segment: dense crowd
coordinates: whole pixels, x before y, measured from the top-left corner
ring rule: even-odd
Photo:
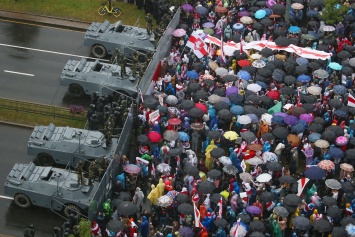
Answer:
[[[173,33],[174,39],[170,55],[162,62],[161,75],[155,82],[154,90],[151,95],[142,95],[135,127],[137,146],[135,161],[122,157],[123,172],[114,179],[115,199],[104,204],[104,210],[92,224],[92,236],[190,236],[276,237],[291,236],[355,236],[354,194],[355,188],[353,178],[355,159],[354,119],[355,111],[355,99],[353,95],[353,70],[355,66],[352,23],[355,19],[351,7],[341,23],[334,25],[327,25],[317,17],[325,6],[322,0],[293,1],[290,10],[290,24],[283,19],[286,9],[284,1],[218,1],[192,2],[181,5],[181,22]],[[192,36],[197,34],[208,43],[206,52],[198,52],[204,44],[194,47],[188,46]],[[232,54],[217,44],[213,43],[210,36],[227,44],[242,43]],[[265,47],[246,47],[248,43],[262,42]],[[311,49],[307,51],[295,50],[294,46]],[[266,42],[273,42],[276,48],[269,48]],[[339,4],[350,5],[348,1]],[[329,53],[329,57],[324,58],[325,53]]]

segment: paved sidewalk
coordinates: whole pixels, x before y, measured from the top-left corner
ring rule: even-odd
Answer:
[[[55,27],[62,27],[81,30],[86,30],[91,24],[91,22],[84,22],[80,21],[61,18],[60,18],[49,16],[40,15],[25,13],[0,10],[0,18],[5,19],[12,20],[16,20],[26,22],[33,22],[42,24]]]

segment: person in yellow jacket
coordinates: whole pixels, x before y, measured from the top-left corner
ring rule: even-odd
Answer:
[[[213,162],[213,158],[211,157],[210,152],[214,149],[218,147],[214,144],[214,140],[212,140],[208,146],[207,146],[205,154],[206,156],[205,166],[210,170],[212,169]]]
[[[159,197],[163,195],[164,195],[165,184],[163,183],[163,179],[161,178],[160,177],[159,182],[156,187],[157,188],[159,193]]]
[[[159,196],[159,192],[157,188],[156,189],[155,185],[152,184],[151,187],[151,191],[147,197],[150,201],[151,204],[153,205],[157,205],[157,203]]]

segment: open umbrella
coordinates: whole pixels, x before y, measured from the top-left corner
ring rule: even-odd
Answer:
[[[117,209],[118,213],[123,215],[128,216],[132,215],[137,212],[137,208],[135,204],[131,202],[127,201],[123,201],[118,204]]]
[[[246,131],[241,133],[241,137],[248,142],[251,142],[255,140],[256,138],[255,134],[254,133],[249,131]]]
[[[294,218],[292,223],[293,223],[294,228],[300,230],[307,230],[311,228],[312,227],[309,219],[303,216],[298,216]]]
[[[157,132],[152,131],[148,133],[147,136],[150,142],[155,143],[161,142],[160,141],[162,138],[161,134]]]
[[[183,29],[177,29],[173,31],[173,36],[177,37],[181,37],[185,35],[186,35],[186,31]]]
[[[318,166],[324,170],[329,171],[333,170],[335,167],[334,162],[330,160],[323,160],[319,162],[318,165]]]
[[[211,157],[216,158],[216,159],[225,155],[225,153],[224,149],[218,147],[218,148],[213,149],[210,153]]]
[[[178,132],[171,130],[166,130],[163,135],[163,138],[168,141],[174,141],[178,139],[179,137],[179,136]]]
[[[307,168],[304,174],[305,174],[306,177],[312,180],[316,180],[321,179],[326,175],[325,171],[318,166],[312,166],[308,168]]]
[[[171,168],[168,164],[162,163],[161,163],[156,167],[157,171],[159,171],[161,173],[170,173],[171,169]]]
[[[343,228],[338,226],[334,226],[332,231],[331,234],[332,237],[342,237],[346,236],[346,230]]]
[[[278,162],[269,162],[268,164],[267,162],[266,168],[271,171],[278,171],[282,170],[283,166]]]
[[[242,115],[238,117],[237,122],[244,125],[249,124],[252,122],[250,117],[246,115]]]
[[[284,203],[291,206],[296,206],[302,203],[302,200],[298,195],[294,194],[288,194],[284,197],[283,202]]]
[[[286,209],[287,208],[285,208],[281,206],[276,206],[275,208],[274,206],[273,212],[277,215],[284,217],[287,217],[289,213]]]
[[[238,173],[238,169],[234,166],[232,164],[228,164],[224,166],[223,169],[224,172],[231,175],[234,175]]]
[[[193,12],[194,8],[194,7],[189,4],[186,3],[181,6],[181,7],[184,11],[189,12]]]
[[[345,228],[347,225],[352,224],[350,225],[355,225],[355,218],[349,217],[343,217],[340,222],[341,226]]]
[[[253,177],[250,173],[244,172],[239,174],[240,179],[244,181],[244,182],[251,183],[253,181]]]
[[[328,141],[321,139],[319,140],[318,140],[314,143],[315,145],[316,146],[320,148],[324,148],[322,149],[327,148],[330,146]]]
[[[307,92],[310,94],[317,96],[321,94],[322,88],[318,86],[311,86],[307,88]]]
[[[204,114],[204,112],[200,109],[195,107],[193,108],[190,110],[189,110],[188,114],[192,117],[198,118],[202,118]]]
[[[142,169],[138,166],[133,164],[129,164],[124,167],[124,171],[131,174],[136,174],[140,172],[141,170]]]
[[[234,131],[228,131],[224,133],[223,136],[225,138],[231,141],[236,140],[238,138],[238,134]]]
[[[228,74],[228,70],[226,68],[220,67],[216,69],[215,72],[216,74],[222,77]]]
[[[291,43],[290,39],[282,36],[280,36],[274,41],[276,45],[282,47],[286,47],[290,45]]]
[[[262,211],[259,207],[255,206],[248,206],[246,209],[246,211],[250,213],[251,214],[255,215],[259,215],[261,212]]]
[[[252,24],[254,22],[252,18],[248,16],[243,16],[240,18],[240,22],[242,22],[244,24]]]
[[[110,231],[114,232],[118,232],[122,230],[124,227],[124,223],[122,221],[116,220],[110,220],[107,225],[106,228]]]
[[[269,182],[272,178],[273,177],[269,174],[267,173],[263,173],[261,174],[256,177],[256,181],[257,181],[261,183],[265,183]],[[262,159],[257,158],[257,159],[261,160]]]
[[[181,194],[181,193],[176,196],[176,201],[180,203],[185,203],[189,201],[190,199],[191,198],[187,195],[185,194]]]
[[[191,204],[185,203],[181,203],[183,204],[179,204],[178,209],[179,213],[186,215],[190,215],[193,214],[193,206]]]
[[[229,223],[224,219],[222,218],[223,219],[218,219],[214,221],[214,225],[218,227],[226,228]]]
[[[331,197],[326,196],[322,198],[322,203],[325,205],[330,207],[337,204],[336,198],[335,200],[333,197]]]
[[[334,179],[327,179],[325,182],[326,186],[332,189],[340,189],[342,186],[340,182],[338,180]]]
[[[327,220],[323,219],[316,219],[318,220],[314,220],[312,224],[315,230],[325,233],[323,232],[329,232],[331,231],[333,227],[331,223]]]
[[[332,62],[328,64],[328,67],[334,70],[341,70],[342,69],[342,65],[339,65],[341,64],[334,62]]]
[[[214,183],[209,181],[204,181],[202,182],[197,184],[197,190],[202,193],[206,194],[208,193],[212,193],[213,191],[216,187]]]
[[[265,226],[263,222],[259,220],[256,220],[252,221],[249,225],[249,226],[251,230],[251,231],[256,232],[256,231],[261,232],[265,231]]]
[[[199,173],[199,169],[198,171],[197,167],[190,165],[188,165],[184,167],[184,171],[188,174],[192,176],[197,176]]]
[[[354,171],[354,167],[351,165],[346,163],[342,163],[340,166],[341,169],[347,172],[353,172]]]
[[[291,176],[283,175],[285,176],[280,177],[279,180],[281,183],[285,183],[290,184],[296,183],[296,180]]]
[[[223,156],[221,157],[218,158],[218,159],[224,166],[228,165],[232,165],[232,161],[228,158],[230,157]]]
[[[158,199],[157,205],[161,207],[166,207],[170,206],[173,202],[173,198],[170,197],[166,195],[162,195],[164,196],[160,196]]]
[[[285,139],[288,136],[289,132],[287,129],[288,128],[282,127],[278,127],[272,130],[272,134],[276,137],[281,139]]]
[[[339,207],[334,206],[332,207],[327,208],[326,213],[326,215],[332,218],[338,218],[340,217],[342,212],[341,209],[337,208]]]
[[[210,170],[207,174],[208,177],[212,179],[217,179],[221,177],[222,176],[222,172],[216,169],[211,169],[213,170]]]
[[[181,124],[181,120],[178,118],[170,118],[168,121],[169,124],[172,125],[176,125],[174,126],[179,125]]]
[[[149,141],[148,137],[144,134],[140,135],[137,137],[137,142],[141,145],[146,145],[150,142]]]

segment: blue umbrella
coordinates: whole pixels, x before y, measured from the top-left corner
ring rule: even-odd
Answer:
[[[293,132],[299,133],[303,133],[305,130],[305,126],[301,123],[297,123],[297,124],[292,126],[291,129]]]
[[[334,110],[336,111],[334,112],[337,116],[345,118],[349,115],[348,114],[346,111],[339,109],[338,110]]]
[[[185,142],[190,140],[190,137],[187,133],[183,132],[179,132],[178,135],[179,133],[179,138],[180,140]]]
[[[284,118],[281,116],[273,116],[271,122],[272,120],[272,123],[276,124],[280,124],[280,125],[284,123]]]
[[[230,112],[235,115],[240,115],[244,113],[244,109],[243,107],[238,105],[235,105],[230,108]]]
[[[263,89],[267,89],[269,86],[265,83],[261,81],[256,81],[256,85],[257,84],[263,88]]]
[[[195,7],[197,8],[195,9],[198,14],[203,17],[204,15],[205,17],[208,13],[208,9],[206,9],[206,8],[202,6],[197,6],[199,7]]]
[[[309,17],[318,17],[319,12],[314,10],[310,10],[308,11],[307,11],[306,15]]]
[[[318,166],[312,166],[307,169],[306,169],[305,173],[304,173],[306,177],[312,180],[317,180],[322,179],[326,175],[324,170],[322,169]]]
[[[272,10],[268,8],[264,8],[266,9],[263,9],[266,13],[267,16],[269,16],[273,14]]]
[[[310,142],[314,142],[320,139],[321,139],[321,134],[315,132],[311,133],[308,137],[308,139]]]
[[[253,124],[254,123],[259,121],[259,120],[258,116],[254,114],[247,114],[247,117],[248,115],[251,119]]]
[[[232,30],[241,31],[244,29],[244,25],[240,23],[235,23],[237,24],[234,24],[232,28],[234,29]]]
[[[335,85],[333,88],[334,92],[337,94],[338,94],[342,95],[347,93],[348,91],[346,87],[342,85]]]
[[[288,30],[289,32],[294,34],[302,32],[301,31],[301,29],[297,26],[291,26]]]
[[[300,57],[299,56],[296,60],[297,64],[301,66],[308,66],[309,62],[306,58]]]
[[[251,78],[250,74],[246,71],[244,70],[240,70],[237,74],[238,77],[244,80],[250,80]]]
[[[261,19],[265,17],[266,16],[266,12],[263,10],[259,10],[255,12],[254,17],[257,19]]]
[[[300,123],[306,128],[308,128],[308,126],[307,122],[304,121],[300,119],[298,122],[299,123]]]
[[[332,62],[328,64],[328,67],[334,70],[341,70],[342,69],[342,65],[339,65],[341,64],[334,62]]]
[[[188,77],[192,79],[198,79],[199,78],[199,74],[195,71],[189,71],[186,73],[187,77]]]
[[[328,151],[327,153],[330,157],[335,158],[340,158],[344,157],[344,152],[339,148],[335,147],[331,147]]]
[[[312,31],[308,31],[308,34],[313,35],[317,40],[318,38],[318,34],[316,32]]]
[[[307,75],[303,74],[301,76],[300,74],[297,78],[297,81],[304,83],[306,83],[310,81],[311,79],[311,77]]]

